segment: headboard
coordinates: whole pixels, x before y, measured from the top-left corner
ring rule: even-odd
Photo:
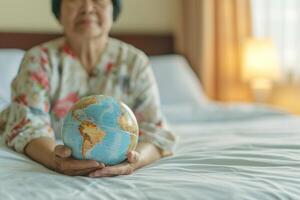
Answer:
[[[144,51],[148,55],[152,55],[169,54],[174,53],[174,49],[173,36],[167,34],[163,35],[141,34],[112,34],[111,36],[133,45],[138,48]],[[26,50],[32,47],[42,43],[56,38],[62,36],[59,34],[35,33],[22,33],[4,32],[0,32],[0,48],[17,48]]]

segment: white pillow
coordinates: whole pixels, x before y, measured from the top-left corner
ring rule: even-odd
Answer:
[[[208,102],[208,100],[202,90],[201,84],[192,70],[190,66],[184,57],[179,55],[165,55],[161,56],[154,56],[150,57],[150,61],[153,67],[154,74],[156,78],[160,92],[161,99],[162,105],[167,105],[182,104],[180,105],[202,104]],[[16,75],[20,64],[24,55],[24,51],[17,49],[0,49],[0,96],[5,102],[9,102],[11,93],[10,90],[10,86],[11,82]]]
[[[23,50],[15,49],[0,49],[0,96],[4,101],[9,102],[11,93],[10,90],[10,85],[17,73],[21,62],[24,55],[24,51]]]
[[[164,55],[162,56],[154,56],[150,57],[150,61],[153,67],[154,74],[155,74],[160,92],[161,100],[162,105],[193,105],[204,104],[210,101],[204,93],[201,86],[200,82],[191,68],[187,61],[183,56],[177,55]]]

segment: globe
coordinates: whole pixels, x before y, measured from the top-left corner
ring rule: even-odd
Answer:
[[[125,160],[128,153],[136,148],[138,141],[138,126],[137,121],[132,111],[128,106],[112,97],[101,95],[94,95],[92,96],[84,97],[74,104],[64,119],[62,130],[62,139],[65,146],[69,147],[72,151],[72,156],[77,159],[90,159],[98,161],[108,165],[115,165]]]

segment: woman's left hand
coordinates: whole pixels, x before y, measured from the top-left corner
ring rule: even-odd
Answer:
[[[141,162],[141,156],[139,152],[135,151],[128,152],[127,159],[128,160],[120,164],[112,166],[107,166],[101,169],[95,171],[89,174],[90,177],[109,177],[121,175],[127,175],[132,174],[135,170],[139,168]]]

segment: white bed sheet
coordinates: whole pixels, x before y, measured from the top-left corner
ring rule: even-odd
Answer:
[[[161,160],[151,165],[137,171],[133,175],[110,178],[103,178],[95,179],[84,177],[70,177],[61,175],[51,171],[20,154],[14,152],[1,145],[0,150],[0,199],[11,200],[31,200],[36,199],[43,200],[58,199],[69,200],[83,199],[87,200],[106,199],[172,199],[176,200],[189,199],[222,199],[226,200],[257,199],[261,200],[270,199],[299,199],[300,195],[300,117],[269,114],[259,118],[239,119],[223,121],[218,119],[207,121],[170,124],[180,138],[175,155]]]
[[[252,105],[229,105],[217,104],[208,100],[204,95],[198,81],[197,82],[186,61],[181,56],[168,56],[164,57],[155,57],[151,59],[160,90],[162,94],[162,109],[173,130],[179,137],[179,142],[174,156],[163,159],[151,165],[139,170],[132,175],[107,178],[94,179],[85,177],[68,177],[52,171],[9,149],[0,141],[0,200],[52,200],[82,200],[145,199],[149,200],[164,199],[180,200],[185,199],[195,200],[200,199],[224,199],[228,200],[255,199],[263,200],[268,199],[299,199],[300,195],[300,117],[293,117],[279,111]],[[172,91],[168,89],[170,85],[174,87]],[[172,76],[168,73],[173,70]],[[13,53],[18,56],[18,52]]]

